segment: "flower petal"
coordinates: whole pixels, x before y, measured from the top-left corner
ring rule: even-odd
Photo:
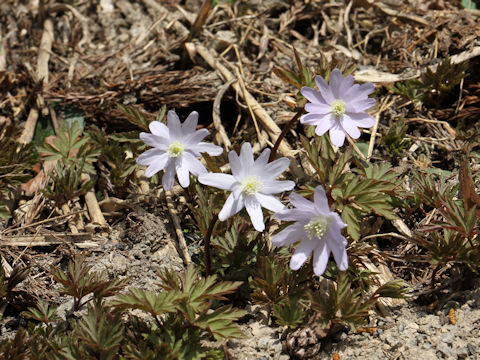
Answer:
[[[151,177],[159,171],[165,168],[169,159],[169,158],[168,154],[164,153],[164,154],[159,156],[155,158],[155,160],[151,162],[145,172],[145,176],[150,177]]]
[[[340,88],[344,79],[343,75],[339,69],[334,69],[331,73],[330,77],[330,81],[329,85],[334,97],[337,99],[341,98],[340,97]]]
[[[277,247],[284,246],[292,244],[296,242],[306,235],[301,224],[296,223],[287,227],[273,236],[271,240],[272,245]]]
[[[317,212],[321,212],[326,214],[331,213],[330,209],[326,195],[326,193],[323,187],[323,186],[320,185],[315,188],[314,193],[314,205],[317,211]]]
[[[313,268],[314,272],[317,276],[321,276],[324,272],[328,263],[329,253],[330,252],[326,243],[326,242],[322,241],[317,247],[314,251],[313,264]]]
[[[253,167],[254,161],[253,153],[252,148],[250,143],[247,142],[242,145],[239,157],[242,168],[242,170],[247,171],[247,172]]]
[[[334,256],[335,261],[338,267],[341,271],[345,271],[348,267],[348,255],[346,251],[345,245],[343,245],[343,239],[346,244],[346,239],[340,234],[334,234],[339,238],[333,238],[331,232],[325,235],[326,241],[327,241],[327,245],[332,252]],[[339,239],[340,241],[336,240]]]
[[[172,161],[169,161],[165,169],[164,174],[162,178],[162,185],[165,191],[168,191],[173,187],[175,179],[175,163],[172,159]]]
[[[270,195],[266,195],[261,193],[258,193],[254,195],[257,199],[261,206],[271,211],[276,212],[280,211],[286,208],[279,200],[274,197]]]
[[[148,133],[142,132],[140,134],[140,139],[146,144],[162,150],[166,151],[169,145],[168,139],[167,139],[163,137]]]
[[[321,93],[309,87],[303,87],[301,88],[301,92],[304,97],[309,101],[314,104],[327,104],[326,100],[322,97]]]
[[[209,133],[210,132],[206,129],[201,129],[192,133],[184,138],[183,142],[189,147],[193,147],[196,145],[206,137]]]
[[[242,195],[238,199],[234,199],[233,194],[230,194],[218,216],[220,221],[224,221],[230,217],[234,215],[244,208],[244,199]]]
[[[311,211],[311,212],[315,211],[314,204],[309,200],[301,196],[296,193],[291,193],[289,197],[289,199],[292,205],[293,205],[299,210],[307,211]]]
[[[193,133],[196,129],[198,122],[198,116],[199,118],[198,112],[194,111],[188,115],[188,116],[182,125],[182,132],[184,137],[186,137]]]
[[[318,87],[322,97],[325,99],[327,104],[331,104],[335,99],[332,92],[330,87],[322,77],[317,75],[316,77],[315,75],[315,81]]]
[[[325,117],[322,121],[318,123],[316,127],[315,132],[318,136],[322,136],[329,130],[336,125],[338,121],[336,119],[333,115],[330,115]]]
[[[350,118],[348,115],[344,115],[341,120],[341,125],[345,132],[349,134],[352,138],[356,139],[360,137],[361,134],[359,129],[358,128]]]
[[[207,171],[204,165],[191,153],[187,151],[186,151],[183,156],[183,160],[188,169],[193,175],[198,176],[201,174],[207,173]]]
[[[175,168],[180,185],[184,188],[188,187],[190,183],[189,172],[184,160],[183,157],[181,157],[175,159]]]
[[[345,224],[339,214],[335,212],[330,212],[329,215],[332,219],[333,217],[334,222],[332,222],[332,226],[335,226],[336,230],[337,228],[339,233],[343,228],[347,227],[347,224]],[[347,245],[346,241],[345,243],[345,247]]]
[[[290,161],[291,160],[286,157],[282,157],[267,164],[263,167],[262,172],[265,175],[262,177],[269,179],[274,179],[281,175],[289,166],[290,165]]]
[[[182,138],[182,132],[180,120],[177,114],[172,110],[170,110],[167,115],[169,134],[170,140],[173,141],[181,140]]]
[[[330,117],[330,113],[324,114],[313,113],[309,113],[301,116],[300,121],[302,124],[311,125],[317,125],[325,121],[325,119],[329,118]]]
[[[201,153],[207,153],[212,156],[217,156],[222,154],[223,152],[223,148],[219,146],[209,143],[204,142],[200,142],[194,147],[195,151],[197,151]]]
[[[346,104],[346,108],[347,112],[353,112],[358,113],[366,110],[370,108],[375,105],[376,101],[375,99],[371,98],[367,98],[365,99],[353,100],[349,102]]]
[[[296,221],[301,222],[305,225],[311,220],[312,216],[316,215],[316,213],[312,212],[313,211],[294,209],[286,209],[275,213],[274,218],[278,220],[287,221]]]
[[[149,128],[151,132],[151,133],[157,136],[163,137],[167,139],[169,138],[169,131],[166,125],[158,121],[153,121],[149,124]]]
[[[333,144],[339,147],[343,146],[345,139],[345,133],[343,129],[340,125],[341,124],[335,124],[329,131],[330,137]]]
[[[263,181],[262,184],[261,193],[270,195],[272,194],[276,194],[281,192],[288,191],[293,189],[295,185],[295,182],[289,180],[283,181],[272,181],[266,180],[268,181]]]
[[[271,150],[267,148],[268,149],[264,149],[254,162],[252,169],[250,171],[251,174],[261,176],[262,174],[268,172],[264,169],[267,165],[271,151]]]
[[[307,103],[305,106],[305,110],[310,113],[322,114],[326,114],[331,112],[331,108],[330,105],[326,104],[317,104]]]
[[[229,152],[228,156],[232,174],[236,177],[243,177],[243,169],[242,164],[239,157],[236,152],[232,150],[232,151]]]
[[[139,156],[136,160],[137,164],[142,165],[149,165],[153,163],[158,160],[158,158],[162,157],[163,159],[162,155],[166,155],[168,161],[168,153],[167,155],[165,151],[155,148],[154,148],[147,150],[141,154]]]
[[[298,270],[305,262],[308,258],[315,247],[317,246],[318,242],[310,240],[304,237],[296,249],[290,260],[290,268],[293,270]]]
[[[355,78],[351,75],[349,75],[344,78],[343,79],[339,89],[339,98],[342,99],[343,99],[343,95],[347,93],[347,91],[351,89],[353,85],[354,79]]]
[[[220,188],[220,189],[232,191],[233,186],[236,180],[232,175],[219,173],[209,173],[205,174],[201,174],[198,178],[199,182],[205,185]]]
[[[347,113],[347,114],[352,120],[356,126],[364,128],[369,128],[375,125],[376,120],[368,114],[366,113]]]
[[[351,87],[343,97],[344,101],[347,102],[347,103],[356,99],[360,99],[368,97],[369,94],[373,92],[375,88],[373,84],[371,83],[366,83],[361,85],[357,84]]]
[[[265,228],[264,220],[262,210],[260,204],[256,198],[257,197],[251,196],[249,196],[245,198],[245,206],[254,227],[257,231],[262,232]]]

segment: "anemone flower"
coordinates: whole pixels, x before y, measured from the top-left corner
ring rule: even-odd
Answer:
[[[315,132],[319,136],[323,136],[328,130],[333,144],[340,147],[344,144],[345,136],[346,133],[355,139],[360,138],[360,132],[359,127],[364,128],[371,128],[375,123],[375,119],[364,111],[375,105],[375,99],[367,97],[374,89],[373,83],[368,83],[361,85],[357,84],[353,84],[354,78],[350,74],[344,78],[340,70],[334,69],[331,74],[329,84],[320,76],[315,76],[315,81],[318,87],[319,91],[313,89],[308,87],[302,87],[301,92],[304,97],[311,102],[305,105],[306,114],[301,117],[301,123],[316,126]]]
[[[272,195],[285,191],[291,190],[296,184],[292,181],[277,181],[276,178],[288,168],[290,162],[289,159],[284,157],[269,163],[270,149],[265,149],[255,161],[250,143],[244,143],[238,156],[234,150],[229,153],[229,158],[232,174],[213,173],[201,174],[198,178],[199,182],[206,185],[215,187],[232,192],[227,199],[222,209],[219,214],[219,220],[223,221],[237,213],[245,207],[256,230],[262,232],[265,228],[262,207],[275,212],[282,210],[286,207],[277,199]]]
[[[341,229],[347,226],[342,221],[339,215],[335,212],[330,211],[325,192],[322,186],[317,186],[314,192],[314,203],[294,193],[289,196],[290,202],[296,207],[293,209],[286,209],[273,215],[276,219],[286,221],[295,221],[295,223],[287,227],[272,237],[271,241],[273,246],[286,246],[301,240],[291,259],[290,264],[291,269],[298,270],[305,262],[313,251],[313,269],[315,274],[319,276],[325,271],[328,261],[330,253],[332,252],[339,269],[343,271],[348,268],[348,259],[346,249],[347,241],[341,233]]]
[[[173,186],[176,174],[179,182],[182,187],[188,187],[190,182],[189,174],[191,173],[196,176],[207,172],[206,168],[199,160],[201,153],[207,153],[212,156],[220,155],[223,151],[221,147],[201,141],[210,133],[206,129],[196,130],[198,119],[198,114],[196,111],[192,112],[182,124],[174,111],[169,111],[167,116],[168,126],[160,122],[156,121],[151,122],[149,126],[151,133],[140,132],[140,139],[147,144],[153,147],[140,155],[136,161],[140,165],[144,165],[148,166],[144,174],[149,178],[161,170],[165,170],[162,179],[162,184],[165,190],[170,190]]]

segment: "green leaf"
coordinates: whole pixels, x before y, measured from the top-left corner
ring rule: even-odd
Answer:
[[[78,255],[74,260],[69,262],[67,271],[65,272],[55,267],[51,266],[50,271],[55,281],[63,285],[59,293],[69,295],[74,297],[74,303],[73,310],[79,310],[82,305],[82,299],[89,294],[92,294],[98,298],[113,296],[125,287],[128,279],[120,279],[108,280],[105,272],[96,273],[91,271],[91,266],[86,266],[84,257]]]
[[[22,312],[22,316],[36,320],[47,324],[51,322],[54,322],[60,319],[57,315],[57,306],[52,306],[48,303],[42,300],[39,300],[35,307],[28,307],[28,311]]]
[[[341,216],[344,223],[347,224],[347,233],[351,236],[353,240],[359,240],[361,235],[360,228],[360,224],[363,217],[360,211],[356,209],[349,205],[347,205],[343,208]]]
[[[194,324],[199,327],[209,332],[216,340],[220,340],[224,338],[237,338],[245,336],[240,329],[234,322],[247,313],[243,310],[233,309],[230,304],[219,308],[209,313],[203,313],[195,320]]]
[[[462,0],[462,6],[466,9],[476,9],[477,7],[475,1],[469,0]]]
[[[357,325],[365,323],[369,311],[375,304],[375,299],[371,298],[363,301],[359,290],[352,290],[348,276],[345,272],[341,272],[337,277],[337,283],[330,281],[329,289],[328,293],[310,291],[309,294],[312,309],[318,314],[320,323],[324,326],[331,322],[338,323],[342,323],[351,326],[354,330]]]
[[[382,297],[395,298],[405,298],[405,295],[410,288],[408,284],[403,280],[399,279],[395,279],[384,284],[378,288],[375,292],[374,296]]]
[[[117,102],[117,106],[121,112],[123,112],[127,117],[130,123],[134,124],[140,128],[145,131],[149,131],[149,122],[141,111],[132,106],[124,106],[118,103]],[[164,113],[163,107],[162,109],[163,113]]]
[[[290,328],[295,328],[302,323],[306,315],[305,308],[297,301],[288,299],[276,304],[273,307],[273,314],[276,318],[276,322],[281,326],[287,326]]]
[[[128,293],[118,295],[111,305],[121,308],[139,309],[149,313],[154,317],[173,312],[177,310],[176,306],[185,296],[177,291],[167,291],[160,293],[156,293],[141,289],[129,289]]]
[[[116,315],[109,314],[101,304],[96,302],[93,306],[89,306],[88,313],[79,322],[76,331],[76,335],[88,349],[97,354],[99,359],[111,360],[117,358],[120,344],[123,339],[123,325],[121,319],[121,314],[117,313]]]

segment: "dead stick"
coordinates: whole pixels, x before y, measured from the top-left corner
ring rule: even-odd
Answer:
[[[0,236],[3,235],[13,232],[22,230],[40,225],[51,222],[81,213],[85,212],[85,210],[80,210],[71,213],[67,215],[66,214],[43,220],[33,223],[19,227],[13,228],[9,228],[0,233]]]
[[[96,224],[103,227],[107,224],[104,217],[97,200],[94,191],[90,191],[85,194],[85,200],[87,207],[92,223]],[[90,176],[84,172],[81,177],[81,179],[86,182],[90,181]]]
[[[43,31],[38,54],[36,76],[38,80],[42,82],[45,87],[48,83],[48,65],[52,48],[53,38],[53,22],[50,17],[44,20]],[[37,108],[33,107],[30,110],[24,129],[20,137],[19,143],[30,143],[33,138],[35,129],[39,114]],[[43,99],[41,95],[37,95],[36,103],[42,105],[43,103]]]
[[[281,133],[281,130],[266,111],[261,106],[251,94],[247,90],[244,94],[239,83],[236,82],[231,85],[239,95],[249,104],[264,128],[266,129],[271,139],[275,142]],[[228,81],[235,78],[231,72],[217,60],[216,52],[213,50],[209,50],[200,44],[196,44],[196,48],[198,53],[211,67],[215,69]],[[293,174],[298,178],[303,178],[305,175],[298,163],[292,154],[292,150],[289,144],[283,139],[279,146],[279,152],[283,155],[289,157],[291,162],[290,168]]]
[[[0,71],[5,71],[6,69],[6,42],[3,38],[1,32],[0,35]]]
[[[170,193],[170,191],[168,192],[163,191],[166,201],[168,210],[172,220],[175,230],[177,237],[178,243],[186,265],[188,266],[191,262],[191,258],[189,253],[181,227],[181,224],[173,203]]]
[[[68,225],[70,230],[72,234],[78,234],[79,232],[75,224],[74,225],[73,219],[68,219]],[[71,215],[72,213],[69,206],[66,203],[61,206],[62,211],[64,215]]]
[[[43,31],[39,50],[38,54],[37,65],[37,75],[39,80],[42,80],[44,86],[48,85],[49,76],[48,65],[54,37],[53,32],[53,22],[51,18],[47,18],[44,22]]]
[[[220,114],[220,110],[221,100],[228,89],[236,80],[232,79],[225,83],[220,89],[215,98],[213,106],[212,115],[213,122],[214,126],[217,131],[224,146],[227,151],[231,148],[231,143],[224,127],[221,121]]]

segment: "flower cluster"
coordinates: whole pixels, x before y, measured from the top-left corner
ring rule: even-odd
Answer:
[[[203,184],[231,192],[217,217],[222,222],[245,208],[255,229],[260,232],[265,229],[262,207],[271,210],[277,220],[295,222],[273,236],[271,241],[274,246],[285,246],[299,242],[290,262],[290,267],[297,271],[313,253],[313,270],[316,275],[321,275],[325,271],[331,252],[340,270],[346,270],[348,266],[348,259],[346,250],[347,241],[340,231],[346,226],[337,213],[330,210],[325,191],[322,186],[317,186],[314,192],[314,202],[310,201],[294,193],[290,195],[289,199],[294,208],[289,209],[278,200],[274,195],[294,189],[294,181],[276,179],[289,167],[290,160],[285,157],[269,162],[271,151],[266,148],[255,160],[250,143],[243,143],[239,154],[232,150],[228,155],[232,174],[216,173],[209,173],[199,159],[202,152],[214,156],[220,155],[223,151],[221,147],[201,141],[210,133],[206,129],[196,130],[198,119],[198,112],[192,112],[182,124],[174,111],[168,111],[168,126],[156,121],[150,123],[151,134],[141,132],[140,137],[144,142],[153,147],[139,156],[136,163],[148,166],[145,173],[148,178],[163,169],[162,184],[166,191],[172,188],[176,175],[181,186],[186,188],[190,182],[190,173],[198,177],[198,181]],[[316,126],[316,134],[322,137],[328,130],[333,144],[337,146],[343,146],[346,134],[356,139],[360,136],[360,128],[372,127],[376,121],[364,111],[375,104],[375,100],[368,97],[374,88],[372,84],[353,84],[353,76],[344,77],[337,68],[331,72],[330,85],[320,76],[314,77],[319,91],[306,87],[301,88],[301,93],[311,102],[305,105],[306,114],[301,117],[301,123]]]
[[[232,192],[229,196],[219,215],[219,219],[222,221],[235,214],[245,207],[252,221],[254,228],[258,231],[263,231],[265,227],[261,207],[265,208],[272,211],[280,211],[286,207],[272,195],[285,191],[291,190],[296,184],[292,181],[277,181],[276,178],[288,168],[290,161],[286,158],[281,158],[270,163],[268,161],[270,154],[270,149],[265,149],[255,161],[250,143],[244,143],[240,152],[240,156],[233,151],[229,152],[229,159],[232,172],[232,175],[217,173],[209,173],[200,175],[198,179],[203,184],[215,187]]]
[[[305,109],[308,113],[301,117],[301,123],[316,126],[315,132],[318,136],[322,136],[328,131],[333,144],[337,146],[343,146],[346,134],[355,139],[360,138],[360,132],[359,127],[364,128],[371,128],[375,123],[375,119],[364,111],[375,105],[375,100],[367,96],[374,91],[374,84],[368,83],[361,85],[357,84],[353,84],[354,78],[350,75],[344,78],[340,70],[334,69],[331,74],[329,84],[320,76],[315,76],[315,81],[318,87],[319,91],[313,89],[308,87],[303,87],[301,90],[302,95],[311,102],[305,105]]]
[[[294,270],[298,270],[305,262],[313,251],[314,274],[321,275],[325,271],[331,251],[340,270],[346,270],[348,266],[348,259],[346,251],[347,241],[341,233],[341,229],[346,227],[337,213],[330,210],[325,192],[322,186],[317,186],[314,192],[314,203],[294,193],[290,195],[289,200],[296,207],[293,209],[287,209],[275,214],[275,219],[286,221],[295,221],[295,224],[289,226],[275,235],[271,241],[273,246],[282,246],[289,245],[301,240],[290,262],[290,267]]]
[[[138,165],[148,165],[145,174],[149,178],[161,170],[165,170],[162,179],[162,184],[165,190],[170,190],[173,186],[176,174],[179,182],[182,187],[188,187],[190,182],[189,175],[191,173],[196,176],[207,172],[206,167],[198,160],[202,152],[207,153],[212,156],[219,156],[223,151],[221,147],[201,141],[210,133],[206,129],[196,130],[198,122],[198,114],[196,111],[192,112],[182,125],[175,111],[169,111],[167,117],[168,123],[168,127],[162,123],[157,121],[151,122],[149,126],[151,134],[144,132],[140,133],[140,139],[147,144],[153,147],[140,155],[137,160]]]

